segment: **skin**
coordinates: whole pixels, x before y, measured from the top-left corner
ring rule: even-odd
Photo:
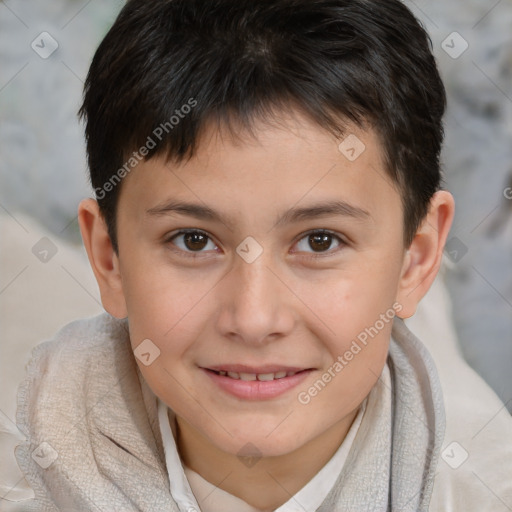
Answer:
[[[367,148],[353,163],[337,149],[341,141],[299,114],[282,118],[279,126],[257,121],[253,138],[240,132],[236,140],[225,130],[206,128],[197,153],[189,162],[178,164],[157,158],[139,164],[123,181],[117,212],[119,255],[114,252],[96,202],[86,198],[79,206],[79,221],[85,246],[98,282],[104,308],[118,319],[128,316],[132,348],[149,338],[160,350],[160,355],[149,367],[136,360],[152,391],[177,414],[178,448],[184,463],[214,484],[262,510],[274,510],[297,492],[318,472],[340,446],[363,401],[379,378],[386,360],[391,329],[391,321],[306,406],[298,401],[298,393],[308,389],[350,346],[356,336],[397,303],[402,319],[413,315],[420,299],[426,294],[437,273],[455,208],[451,194],[441,190],[433,196],[428,214],[409,248],[404,247],[401,196],[384,171],[382,148],[375,132],[350,126],[346,133],[355,134]],[[254,365],[277,364],[314,369],[298,387],[268,400],[246,400],[224,393],[200,368],[229,363]],[[339,199],[368,213],[363,216],[332,214],[274,224],[286,210]],[[147,213],[172,199],[206,205],[220,213],[225,220],[200,219],[181,213]],[[182,235],[170,240],[180,229],[200,229],[211,237],[197,255]],[[237,246],[249,235],[264,249],[259,257],[249,264],[236,253]],[[308,230],[323,229],[334,233],[323,248],[308,243]],[[237,455],[249,443],[256,447],[261,457],[256,464],[248,468]]]

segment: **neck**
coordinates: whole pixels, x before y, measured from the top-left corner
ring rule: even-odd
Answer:
[[[238,456],[219,449],[193,427],[181,418],[177,417],[177,444],[181,459],[185,465],[219,488],[243,500],[250,505],[263,511],[272,511],[286,502],[312,479],[336,452],[345,438],[358,412],[357,408],[349,415],[315,438],[290,453],[278,456],[261,457],[255,464],[242,464]],[[219,468],[222,468],[225,478],[219,477]]]

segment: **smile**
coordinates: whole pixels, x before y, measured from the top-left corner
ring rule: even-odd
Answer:
[[[313,370],[312,368],[286,368],[274,366],[270,367],[254,368],[238,365],[231,365],[211,368],[200,368],[216,386],[216,388],[232,396],[246,400],[266,400],[271,399],[283,394],[302,383]]]
[[[274,373],[251,373],[239,372],[241,373],[234,372],[218,371],[217,374],[221,376],[226,376],[232,379],[238,380],[249,381],[268,381],[280,379],[294,375],[300,372],[290,372],[282,371]]]

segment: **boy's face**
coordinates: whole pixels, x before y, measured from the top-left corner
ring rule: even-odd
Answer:
[[[287,454],[332,429],[347,429],[353,414],[378,379],[387,356],[393,309],[400,311],[398,289],[404,266],[403,223],[400,195],[385,173],[381,146],[374,131],[349,130],[366,148],[354,161],[361,148],[351,139],[339,150],[340,142],[305,118],[278,128],[259,123],[256,130],[257,140],[248,137],[237,142],[216,131],[208,131],[191,161],[178,165],[157,158],[141,164],[124,180],[117,211],[120,273],[122,285],[117,310],[126,308],[134,350],[145,339],[146,364],[136,360],[151,389],[176,412],[181,429],[190,428],[224,451],[237,455],[249,441],[264,456]],[[255,381],[246,381],[215,373],[211,370],[260,374]],[[270,381],[271,373],[302,371],[298,374]],[[190,210],[173,211],[171,205],[189,203]],[[337,211],[322,214],[322,207],[338,203]],[[177,234],[180,230],[201,231],[192,235]],[[311,230],[328,231],[311,237]],[[206,207],[216,215],[206,216]]]

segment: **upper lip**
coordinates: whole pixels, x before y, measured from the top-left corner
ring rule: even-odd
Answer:
[[[240,373],[259,374],[266,374],[282,372],[298,372],[312,368],[278,365],[251,366],[240,364],[222,364],[218,365],[205,367],[202,368],[218,372],[220,371]]]

